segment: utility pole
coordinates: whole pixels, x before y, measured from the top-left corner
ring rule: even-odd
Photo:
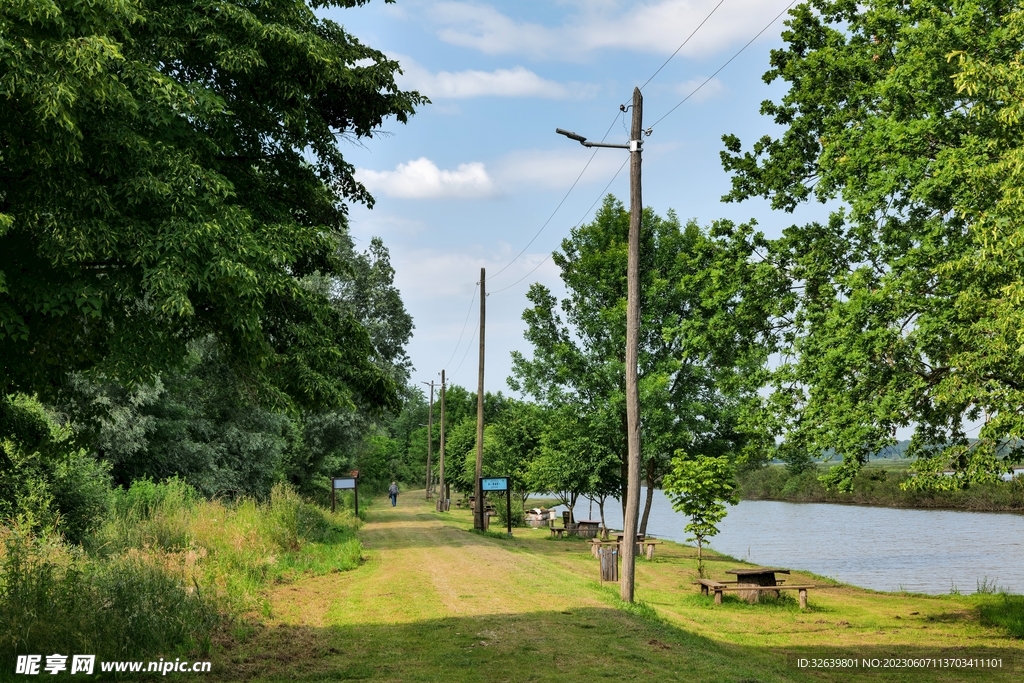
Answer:
[[[438,511],[445,512],[448,510],[448,504],[449,496],[446,488],[445,475],[445,394],[446,390],[445,375],[445,370],[441,370],[440,416],[440,441],[439,464],[439,476],[440,498]]]
[[[484,429],[484,376],[485,342],[486,293],[485,284],[485,268],[481,268],[480,281],[479,357],[478,376],[477,425],[476,459],[475,468],[475,510],[474,527],[479,530],[485,530],[483,495],[481,485]]]
[[[635,87],[633,94],[633,107],[630,140],[630,219],[628,239],[627,285],[626,378],[626,394],[628,455],[627,500],[624,521],[624,536],[621,550],[622,562],[622,579],[620,583],[620,598],[627,602],[634,602],[635,557],[637,528],[639,511],[641,457],[638,382],[638,347],[640,314],[639,289],[639,256],[642,209],[641,176],[642,98],[641,90]]]
[[[639,305],[639,256],[642,209],[641,176],[642,124],[642,95],[639,88],[635,88],[633,94],[631,131],[629,144],[594,143],[575,133],[560,128],[556,132],[579,142],[584,146],[626,149],[630,150],[630,221],[628,239],[627,278],[627,305],[625,371],[627,422],[627,482],[625,500],[623,539],[620,548],[622,563],[620,586],[620,596],[623,601],[634,602],[634,589],[637,527],[639,512],[641,454],[640,449],[640,427],[638,381],[638,347],[640,314]],[[622,106],[621,110],[626,111],[628,107]]]
[[[432,411],[434,391],[434,380],[429,381],[430,391],[430,400],[428,406],[427,456],[426,467],[426,499],[430,500],[430,495],[432,474],[431,470],[432,448]],[[429,384],[426,382],[420,382],[424,384]]]

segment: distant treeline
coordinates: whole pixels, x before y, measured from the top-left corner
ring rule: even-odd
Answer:
[[[840,503],[894,507],[956,509],[975,511],[1024,511],[1024,481],[1020,477],[1014,481],[972,485],[966,489],[946,491],[903,490],[901,485],[913,475],[907,470],[885,467],[865,467],[857,475],[851,492],[826,490],[819,478],[828,469],[825,464],[796,474],[782,466],[773,465],[739,474],[741,498],[748,499],[779,500],[797,502]]]

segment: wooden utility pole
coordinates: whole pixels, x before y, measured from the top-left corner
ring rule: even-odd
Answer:
[[[445,475],[445,394],[446,390],[445,375],[445,370],[441,370],[440,416],[440,439],[439,462],[439,478],[440,498],[438,510],[445,513],[448,509],[448,504],[449,496],[446,488]]]
[[[478,376],[477,425],[476,459],[475,468],[475,506],[474,525],[477,530],[485,530],[483,495],[481,488],[484,427],[484,380],[485,336],[486,294],[485,283],[485,268],[481,268],[480,281],[479,357]]]
[[[426,467],[426,499],[430,500],[432,473],[431,468],[432,462],[432,411],[434,392],[434,380],[429,381],[430,391],[430,400],[428,406],[427,456]],[[426,381],[421,383],[427,384]]]
[[[639,510],[641,457],[638,382],[638,345],[640,316],[639,299],[639,257],[642,210],[641,175],[642,95],[639,88],[634,88],[632,120],[630,135],[630,219],[628,238],[627,284],[627,305],[625,371],[627,422],[627,461],[628,467],[623,539],[620,549],[622,561],[622,571],[620,585],[620,596],[623,601],[633,602],[637,527]]]
[[[632,106],[633,112],[629,144],[594,142],[572,131],[556,128],[555,132],[590,148],[616,148],[630,150],[630,220],[628,238],[626,349],[625,355],[627,424],[626,490],[624,497],[623,539],[621,546],[622,568],[620,587],[620,596],[623,601],[632,602],[634,598],[634,584],[637,526],[639,510],[641,450],[638,381],[638,349],[640,314],[639,259],[641,220],[642,216],[641,163],[642,138],[645,133],[642,127],[642,95],[639,88],[634,88]],[[624,105],[619,108],[624,112],[629,109]]]

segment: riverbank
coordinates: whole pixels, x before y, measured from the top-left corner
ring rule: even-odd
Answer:
[[[302,578],[268,590],[268,615],[240,626],[217,642],[213,657],[216,680],[357,679],[381,681],[590,681],[602,677],[666,681],[1010,681],[1019,678],[1016,661],[1024,662],[1024,641],[1011,637],[1007,628],[1024,629],[1020,599],[997,596],[884,594],[842,585],[814,575],[793,571],[788,581],[828,586],[810,591],[810,610],[801,611],[793,598],[750,605],[728,594],[722,606],[699,594],[691,583],[697,576],[695,549],[668,542],[659,547],[654,561],[637,563],[637,595],[643,604],[627,608],[617,599],[617,586],[598,582],[598,566],[584,541],[551,539],[545,529],[517,529],[512,540],[472,533],[470,514],[462,509],[439,515],[415,492],[406,493],[397,507],[374,506],[358,535],[364,549],[361,566],[349,571]],[[939,657],[1002,661],[1003,668],[863,669],[862,660],[895,658],[918,660]],[[818,658],[857,660],[858,669],[811,671],[797,663]],[[712,577],[725,578],[725,570],[743,564],[714,553],[706,560]]]
[[[775,465],[744,473],[738,478],[741,498],[751,500],[771,500],[806,503],[834,503],[906,508],[959,510],[979,512],[1009,512],[1024,513],[1024,479],[1019,478],[1013,481],[974,485],[970,489],[954,491],[905,491],[900,486],[912,476],[905,467],[887,464],[865,466],[854,480],[853,491],[849,493],[825,489],[818,478],[828,469],[824,465],[794,476],[783,467]]]

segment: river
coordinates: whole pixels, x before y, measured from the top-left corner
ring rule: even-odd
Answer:
[[[949,593],[953,590],[972,594],[983,581],[1014,593],[1024,593],[1024,516],[1016,514],[904,509],[826,504],[746,500],[729,507],[729,513],[710,545],[714,550],[751,563],[805,570],[857,586],[886,591],[902,590],[933,594]],[[687,517],[675,512],[662,491],[656,489],[648,526],[650,535],[685,543]],[[622,528],[621,508],[616,500],[606,505],[606,521],[611,528]],[[577,519],[588,518],[589,502],[582,498],[575,509]],[[595,504],[592,517],[599,517]]]

